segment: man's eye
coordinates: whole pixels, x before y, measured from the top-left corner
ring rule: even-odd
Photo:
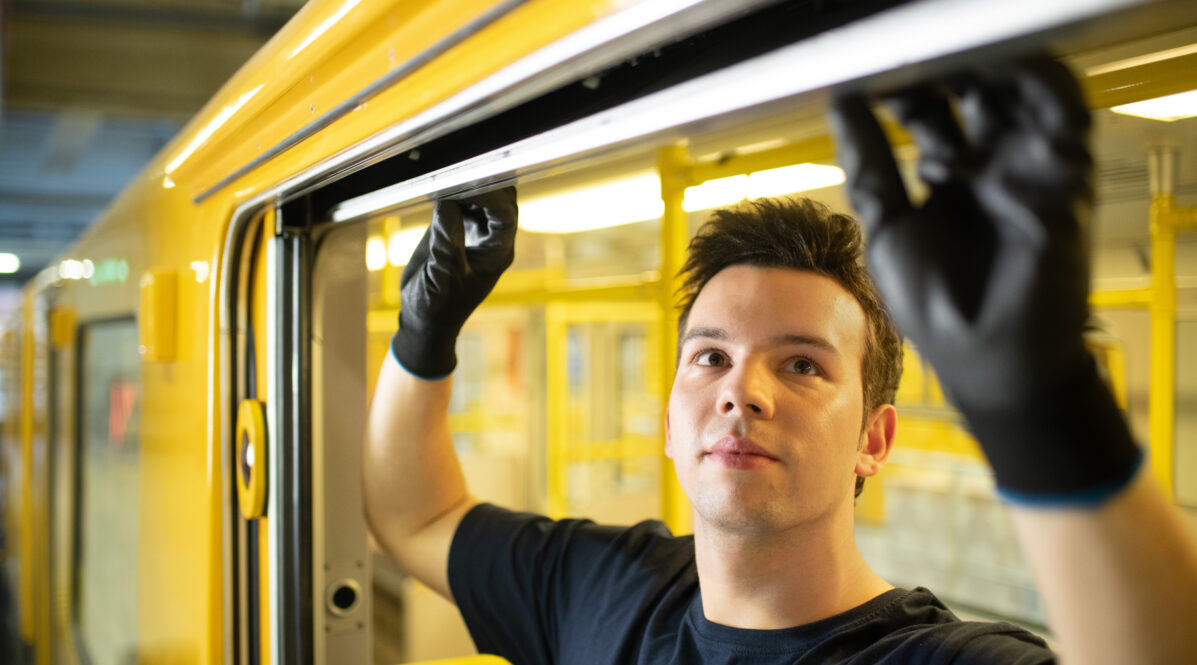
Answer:
[[[728,365],[728,359],[722,352],[715,350],[707,350],[699,353],[695,358],[695,364],[703,366],[708,366],[719,367]]]
[[[810,360],[806,358],[799,357],[790,360],[786,365],[786,370],[798,374],[811,375],[816,375],[820,373],[818,366]]]

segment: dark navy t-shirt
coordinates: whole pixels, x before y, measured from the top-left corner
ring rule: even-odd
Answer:
[[[449,555],[449,586],[479,651],[503,656],[515,664],[606,665],[661,664],[730,665],[897,664],[922,665],[1042,665],[1056,661],[1041,639],[1011,624],[962,622],[926,589],[893,589],[845,613],[802,626],[776,630],[746,630],[711,623],[703,616],[692,537],[673,537],[661,522],[647,521],[628,528],[601,526],[587,520],[554,520],[482,504],[467,513],[457,531]]]

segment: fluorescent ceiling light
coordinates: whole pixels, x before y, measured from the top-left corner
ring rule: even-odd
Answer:
[[[706,181],[700,185],[687,188],[685,192],[683,203],[683,209],[688,212],[709,209],[733,204],[746,198],[748,183],[748,174],[733,176]]]
[[[563,191],[547,196],[532,198],[519,202],[519,227],[524,230],[543,233],[573,233],[655,219],[662,215],[664,207],[660,197],[660,181],[655,171],[644,171],[629,176],[584,187]]]
[[[1122,114],[1169,122],[1185,118],[1197,116],[1197,89],[1119,106],[1111,107],[1111,111]]]
[[[839,185],[845,181],[844,171],[834,166],[806,163],[767,170],[749,174],[746,198],[757,198],[771,196],[777,196]]]
[[[7,274],[16,273],[20,267],[20,260],[17,255],[10,253],[0,253],[0,274]]]
[[[67,259],[60,262],[57,268],[59,279],[70,280],[88,279],[93,278],[95,267],[92,261],[86,259],[82,261],[71,259]]]
[[[372,236],[367,240],[366,249],[366,263],[368,271],[377,271],[382,269],[387,264],[387,246],[383,238],[376,236]]]
[[[396,231],[391,234],[387,246],[387,260],[392,265],[397,267],[406,265],[419,243],[428,227],[420,226]]]
[[[837,166],[828,166],[820,164],[795,164],[774,169],[717,179],[686,189],[686,200],[681,203],[688,213],[733,205],[747,199],[758,199],[762,196],[780,196],[844,183],[844,172]]]
[[[842,184],[845,179],[843,171],[837,167],[813,164],[800,164],[712,180],[686,190],[683,208],[690,212],[732,205],[744,200],[789,194]]]
[[[622,178],[520,202],[519,226],[524,230],[543,233],[572,233],[656,219],[663,215],[663,204],[660,197],[660,181],[655,171],[645,171]],[[844,180],[843,170],[833,166],[810,164],[801,164],[717,179],[686,189],[683,204],[686,213],[731,205],[747,199],[788,194],[841,184]]]

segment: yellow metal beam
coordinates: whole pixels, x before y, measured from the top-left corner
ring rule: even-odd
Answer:
[[[1193,72],[1197,70],[1197,53],[1190,53],[1179,56],[1155,61],[1144,61],[1140,63],[1114,69],[1101,69],[1081,80],[1091,108],[1101,109],[1191,90],[1194,86]]]
[[[653,271],[630,277],[624,276],[583,280],[567,280],[562,277],[533,280],[519,279],[506,289],[502,280],[486,301],[486,305],[535,305],[551,302],[634,301],[653,301],[658,291],[659,273]],[[536,274],[541,271],[527,271]]]
[[[774,148],[742,154],[738,153],[710,161],[695,163],[687,168],[684,163],[680,165],[685,171],[685,175],[691,186],[710,180],[777,168],[803,163],[830,160],[836,155],[830,135],[821,135]]]
[[[1141,289],[1106,290],[1098,290],[1090,293],[1090,303],[1093,307],[1102,308],[1148,308],[1152,301],[1152,288],[1143,288]]]
[[[745,153],[736,153],[698,162],[677,164],[688,186],[698,185],[711,180],[806,163],[832,161],[835,157],[834,143],[830,135],[820,135],[796,141],[777,147]],[[893,123],[883,123],[882,127],[893,147],[911,145],[911,136],[901,127]]]

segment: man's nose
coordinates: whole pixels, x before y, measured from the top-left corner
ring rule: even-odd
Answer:
[[[725,376],[725,383],[718,405],[718,410],[722,415],[736,417],[773,418],[773,403],[771,385],[773,377],[771,373],[761,362],[743,363]]]

